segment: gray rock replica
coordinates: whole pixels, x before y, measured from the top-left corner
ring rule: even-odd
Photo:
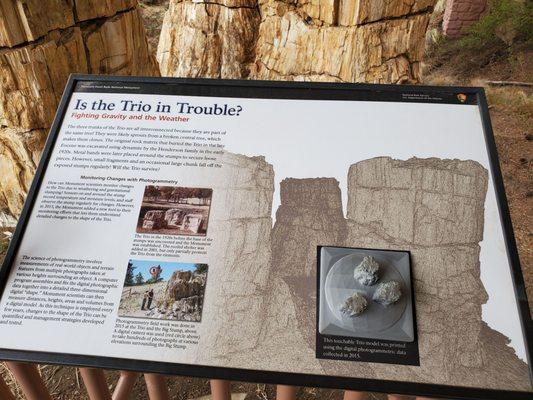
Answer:
[[[395,303],[400,299],[402,295],[399,282],[395,281],[389,281],[387,282],[383,282],[378,285],[376,290],[373,296],[373,300],[382,304],[388,306]]]
[[[357,292],[348,298],[347,298],[344,304],[341,308],[340,311],[347,314],[351,317],[361,315],[365,310],[367,306],[367,301],[365,297]]]
[[[355,268],[354,273],[354,277],[356,281],[363,285],[368,286],[374,285],[379,279],[378,272],[380,267],[377,261],[371,256],[365,256],[360,264]]]

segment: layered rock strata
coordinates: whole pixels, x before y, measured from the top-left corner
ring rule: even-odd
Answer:
[[[122,75],[158,75],[158,69],[155,60],[149,50],[142,21],[134,0],[77,1],[55,0],[44,1],[28,0],[6,0],[0,7],[0,177],[0,222],[3,226],[12,224],[20,211],[44,143],[42,131],[46,132],[50,126],[69,74],[74,73],[117,74]]]
[[[175,76],[269,79],[351,82],[383,82],[390,83],[417,82],[420,78],[420,63],[423,55],[426,29],[435,0],[381,1],[360,0],[354,1],[320,0],[316,1],[260,0],[227,0],[217,3],[205,1],[171,0],[160,39],[158,54],[162,75]]]

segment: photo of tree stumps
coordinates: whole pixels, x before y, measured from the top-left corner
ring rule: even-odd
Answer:
[[[147,185],[145,189],[136,230],[139,233],[174,235],[205,236],[207,232],[210,207],[213,189]]]
[[[178,321],[201,322],[203,302],[208,268],[207,264],[164,262],[139,260],[129,260],[118,312],[119,317],[129,317],[172,320]]]

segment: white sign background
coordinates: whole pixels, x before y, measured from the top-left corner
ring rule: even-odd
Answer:
[[[347,196],[347,175],[349,166],[359,161],[379,156],[388,156],[399,159],[437,157],[475,160],[490,171],[490,166],[478,107],[467,105],[339,101],[277,100],[92,93],[73,93],[57,143],[68,123],[85,123],[70,117],[77,98],[90,102],[101,99],[118,103],[125,98],[155,105],[159,101],[170,104],[182,101],[203,105],[227,103],[244,107],[239,116],[191,116],[189,123],[171,122],[162,123],[143,120],[127,120],[120,123],[125,126],[226,130],[226,150],[251,156],[262,155],[274,166],[276,185],[273,207],[273,218],[279,205],[279,183],[286,177],[300,178],[333,177],[339,180],[345,207]],[[481,279],[489,295],[489,300],[483,307],[483,320],[494,329],[508,336],[518,356],[526,362],[525,348],[493,183],[490,177],[485,206],[484,240],[480,243]],[[123,279],[137,216],[134,212],[129,219],[115,223],[104,231],[97,227],[80,232],[79,225],[66,222],[51,237],[50,230],[58,227],[56,221],[37,221],[32,214],[29,222],[32,232],[24,237],[19,251],[26,253],[42,253],[60,257],[90,257],[100,253],[106,264],[117,265],[116,277]],[[38,344],[30,333],[40,329],[41,323],[28,323],[26,334],[14,337],[10,333],[12,328],[0,327],[0,336],[4,336],[6,345],[15,348],[29,348],[23,342],[32,344],[33,349],[38,350],[41,344],[49,350],[73,352],[117,354],[118,348],[100,342],[99,336],[74,328],[60,332],[67,337],[77,330],[78,341],[62,340],[57,331],[50,329],[41,331]],[[115,176],[134,176],[139,174],[110,171],[54,170],[51,166],[58,153],[55,147],[44,182],[53,178],[77,180],[81,174],[105,174]],[[202,187],[209,182],[187,182],[191,178],[175,167],[162,167],[160,172],[140,174],[146,178],[169,179],[181,178],[183,183]],[[171,355],[164,351],[135,348],[136,357],[175,362],[176,354]],[[136,207],[140,206],[144,185],[138,184],[135,189]],[[71,237],[86,238],[74,246],[63,246]],[[113,329],[113,324],[106,324],[100,333],[110,336]],[[116,120],[98,120],[97,125],[116,125]],[[101,252],[109,242],[113,242],[113,252]],[[184,363],[193,354],[181,354]],[[13,278],[12,273],[8,283],[8,291]],[[120,291],[111,295],[120,298]],[[79,348],[80,341],[84,343],[83,350]]]

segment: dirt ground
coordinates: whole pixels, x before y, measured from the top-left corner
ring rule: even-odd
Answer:
[[[517,243],[530,301],[530,308],[533,309],[533,235],[532,231],[533,205],[533,134],[531,127],[533,119],[533,104],[532,89],[525,87],[496,87],[489,85],[486,81],[532,81],[533,73],[532,50],[528,48],[498,46],[485,48],[481,51],[471,52],[449,48],[445,43],[429,50],[424,67],[425,75],[423,84],[444,85],[472,85],[485,87],[490,107],[490,114],[494,131]],[[44,365],[39,367],[44,380],[55,400],[86,400],[87,396],[77,368]],[[172,377],[167,380],[172,399],[180,400],[193,399],[209,394],[209,380],[185,377]],[[155,54],[163,15],[166,9],[168,0],[143,1],[142,9],[152,50]],[[234,382],[231,390],[236,393],[247,393],[246,400],[266,400],[274,398],[275,386],[268,385]],[[298,400],[342,400],[342,391],[310,388],[301,388],[298,394]],[[23,399],[19,388],[4,365],[0,364],[0,373],[18,397]],[[147,395],[144,383],[138,378],[131,399],[146,399]],[[109,386],[112,390],[118,379],[118,372],[106,371]],[[0,231],[0,259],[8,241]],[[374,394],[370,399],[385,399],[383,395]]]

